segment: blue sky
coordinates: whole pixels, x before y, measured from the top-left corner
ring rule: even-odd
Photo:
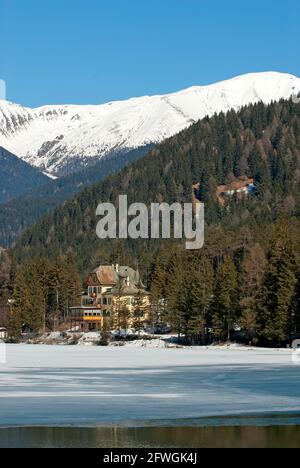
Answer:
[[[244,2],[233,0],[83,0],[0,0],[0,24],[2,41],[0,41],[0,77],[7,82],[7,99],[29,106],[64,103],[98,103],[140,95],[171,92],[193,85],[207,84],[248,72],[275,70],[300,75],[299,32],[300,0],[287,0],[283,2],[267,0]]]

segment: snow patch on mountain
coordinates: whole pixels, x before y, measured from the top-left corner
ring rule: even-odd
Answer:
[[[278,101],[282,98],[287,99],[300,92],[300,79],[291,75],[273,72],[245,75],[212,85],[192,87],[172,94],[134,98],[128,100],[112,102],[106,104],[81,106],[77,105],[54,105],[31,109],[5,101],[0,101],[0,145],[4,147],[30,164],[54,176],[60,176],[94,163],[103,157],[118,153],[123,153],[150,144],[156,144],[186,128],[199,119],[221,112],[226,112],[232,109],[237,110],[250,103]]]

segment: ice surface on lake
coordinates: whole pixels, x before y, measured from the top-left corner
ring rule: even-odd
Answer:
[[[203,348],[185,349],[154,349],[125,347],[117,348],[27,345],[7,345],[7,363],[0,366],[0,425],[91,425],[122,424],[132,421],[142,421],[193,418],[222,415],[300,411],[300,367],[292,363],[290,350],[207,349]]]

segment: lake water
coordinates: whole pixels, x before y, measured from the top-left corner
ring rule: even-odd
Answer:
[[[219,447],[259,446],[266,447],[300,447],[300,366],[293,365],[291,350],[212,349],[200,348],[173,350],[160,349],[40,346],[20,345],[8,345],[7,350],[7,361],[0,369],[0,447],[27,447]]]
[[[260,427],[256,426],[208,427],[171,427],[103,428],[18,428],[0,429],[0,448],[72,448],[76,447],[91,448],[224,448],[300,448],[300,426],[286,426],[276,426]]]

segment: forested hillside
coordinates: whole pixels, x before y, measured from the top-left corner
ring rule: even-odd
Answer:
[[[252,224],[256,221],[265,223],[274,220],[281,209],[289,214],[298,213],[300,205],[300,106],[287,101],[266,106],[259,104],[245,108],[238,113],[232,112],[205,119],[160,145],[143,158],[123,170],[118,174],[90,187],[27,230],[17,243],[14,252],[19,261],[37,256],[63,254],[70,250],[77,256],[80,266],[84,269],[102,255],[109,256],[115,246],[111,241],[101,242],[96,237],[96,218],[95,211],[99,202],[115,201],[118,194],[127,194],[130,202],[160,202],[187,201],[191,199],[193,182],[200,182],[199,198],[206,203],[206,221],[210,226],[217,225],[221,222],[224,226],[237,227],[243,223]],[[225,207],[221,208],[215,196],[217,186],[234,178],[243,175],[255,178],[257,195],[238,202],[233,197]],[[144,242],[134,242],[134,251],[145,250]]]
[[[33,178],[34,183],[30,185],[30,190],[24,195],[14,199],[7,203],[0,204],[0,246],[9,247],[26,228],[37,221],[41,216],[53,210],[64,202],[65,200],[82,191],[85,187],[102,180],[109,175],[117,172],[142,156],[152,148],[152,144],[124,154],[118,154],[117,156],[105,158],[90,168],[60,179],[54,180],[49,179],[45,176],[42,185],[39,186]],[[17,191],[10,179],[11,189],[15,194],[23,190],[26,184],[18,187]],[[27,165],[21,161],[22,164]]]
[[[3,148],[0,147],[0,204],[21,196],[34,188],[43,184],[50,179],[41,172],[20,159]]]
[[[167,304],[164,314],[156,319],[170,322],[178,334],[204,343],[212,339],[228,339],[240,334],[241,339],[267,345],[284,344],[300,333],[300,190],[300,106],[288,101],[267,105],[259,104],[201,121],[157,147],[146,156],[114,176],[89,188],[44,218],[26,232],[18,242],[13,252],[17,261],[23,265],[22,271],[43,258],[56,258],[73,255],[81,272],[85,273],[99,263],[114,262],[133,264],[139,261],[140,268],[152,294],[152,304]],[[206,239],[204,250],[188,253],[180,243],[173,241],[100,241],[96,236],[96,207],[99,202],[115,201],[118,194],[127,194],[130,202],[181,201],[191,200],[193,183],[200,183],[198,197],[206,203]],[[215,193],[219,184],[228,184],[242,175],[255,179],[255,192],[245,197],[232,196],[221,206]]]

